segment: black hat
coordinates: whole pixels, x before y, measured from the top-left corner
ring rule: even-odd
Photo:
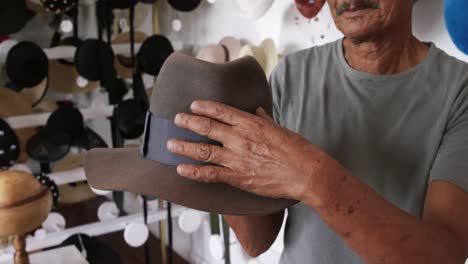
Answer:
[[[82,43],[76,51],[74,58],[75,64],[77,68],[78,73],[83,77],[87,79],[92,81],[96,81],[114,77],[116,74],[114,67],[113,69],[114,54],[112,48],[106,43],[102,41],[95,39],[87,39]]]
[[[19,141],[13,129],[2,119],[0,119],[0,168],[8,167],[12,165],[19,158],[20,152],[20,148]]]
[[[117,104],[121,102],[123,97],[128,91],[127,87],[124,80],[123,80],[119,78],[115,77],[107,80],[102,80],[102,85],[106,90],[109,94],[109,103],[113,105]]]
[[[28,142],[26,147],[26,151],[30,158],[41,163],[49,163],[57,161],[61,159],[67,155],[70,149],[71,143],[71,138],[67,134],[56,131],[53,131],[44,127],[39,130]]]
[[[169,4],[175,9],[179,11],[186,12],[192,11],[198,7],[201,2],[201,0],[168,0]]]
[[[26,7],[26,1],[12,0],[4,0],[0,2],[0,35],[8,35],[12,34],[21,30],[29,20],[33,17],[35,13],[30,10]]]
[[[6,62],[6,71],[9,79],[15,86],[23,88],[26,87],[33,87],[41,83],[48,76],[48,58],[42,49],[35,43],[27,41],[23,41],[13,46],[7,55]]]
[[[115,108],[113,113],[113,117],[119,130],[124,138],[129,139],[133,139],[139,137],[143,133],[145,124],[145,119],[147,108],[139,101],[134,99],[130,99],[122,102]]]
[[[109,246],[85,234],[76,234],[71,236],[62,242],[60,246],[74,245],[80,252],[85,251],[87,261],[91,264],[105,264],[109,263],[116,264],[120,264],[121,262],[119,255]]]
[[[83,117],[80,111],[76,108],[70,105],[62,105],[57,110],[52,113],[47,122],[47,128],[52,131],[65,134],[71,138],[70,143],[76,146],[88,150],[97,147],[105,148],[108,146],[103,139],[96,133],[89,128],[85,127]]]
[[[68,11],[76,7],[77,5],[77,0],[40,0],[40,1],[47,11],[51,11],[56,13],[60,13]]]
[[[153,35],[145,40],[140,49],[137,55],[137,59],[139,68],[142,72],[155,76],[158,75],[161,68],[166,59],[174,52],[172,45],[168,38],[162,35]]]
[[[138,0],[110,0],[109,3],[110,7],[114,9],[127,9],[137,4]]]

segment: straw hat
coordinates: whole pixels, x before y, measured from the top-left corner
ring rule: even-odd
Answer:
[[[27,99],[23,95],[8,88],[0,87],[0,118],[31,114],[33,112],[31,105]],[[27,158],[26,150],[26,146],[28,141],[35,133],[35,128],[25,128],[21,129],[16,129],[15,132],[19,140],[20,144],[20,156],[19,161],[25,161]]]
[[[250,56],[254,57],[260,64],[264,70],[267,77],[269,77],[271,73],[277,64],[278,62],[278,53],[275,45],[272,39],[265,39],[259,46],[248,45],[244,45],[240,51],[239,57]]]
[[[121,55],[116,55],[114,61],[114,66],[116,70],[118,75],[123,78],[128,79],[132,78],[133,74],[133,68],[131,64],[131,58]],[[116,35],[112,40],[112,44],[121,44],[130,43],[130,32],[126,32]],[[145,33],[141,32],[135,32],[135,43],[142,43],[149,37]]]
[[[23,171],[10,170],[0,172],[0,236],[4,236],[20,234],[24,234],[33,230],[39,226],[46,218],[52,207],[52,198],[50,190],[46,187],[40,184],[33,175]]]

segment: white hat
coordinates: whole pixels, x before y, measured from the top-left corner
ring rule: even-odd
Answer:
[[[239,53],[242,47],[241,41],[238,39],[230,36],[226,36],[220,40],[219,44],[223,45],[226,49],[228,54],[228,61],[232,61],[239,58]]]
[[[237,0],[238,5],[241,12],[244,17],[251,19],[258,19],[264,15],[272,5],[273,4],[273,0]]]
[[[204,47],[197,53],[196,58],[202,60],[214,63],[223,63],[227,62],[227,52],[224,46],[223,46],[219,44],[211,44]]]
[[[249,56],[249,55],[253,57],[257,60],[264,70],[267,77],[269,77],[278,62],[278,53],[275,45],[273,39],[267,38],[259,46],[247,45],[243,46],[240,51],[239,57]]]

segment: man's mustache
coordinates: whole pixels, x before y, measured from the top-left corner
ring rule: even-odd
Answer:
[[[349,0],[344,2],[337,7],[337,16],[341,16],[344,12],[351,11],[354,9],[363,9],[368,8],[375,9],[379,9],[379,3],[373,0]]]

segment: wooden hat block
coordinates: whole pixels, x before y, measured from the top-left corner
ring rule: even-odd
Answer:
[[[46,218],[52,207],[52,196],[50,190],[46,187],[41,185],[33,175],[23,171],[12,170],[0,171],[0,236],[16,236],[14,243],[15,251],[14,264],[29,264],[29,259],[26,250],[26,245],[25,234],[39,227]]]

